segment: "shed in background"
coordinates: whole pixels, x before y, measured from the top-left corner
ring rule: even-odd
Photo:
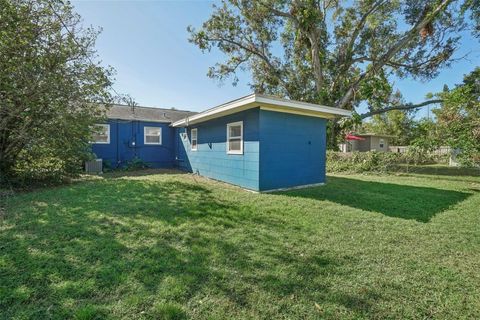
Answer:
[[[345,145],[341,151],[348,152],[354,152],[352,151],[365,152],[371,151],[388,152],[389,150],[390,140],[394,136],[389,135],[370,133],[366,133],[362,134],[354,134],[354,135],[363,139],[364,140],[355,140],[347,141]]]

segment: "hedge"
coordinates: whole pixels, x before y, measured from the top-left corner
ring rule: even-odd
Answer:
[[[410,148],[408,152],[404,153],[382,152],[371,151],[367,152],[356,152],[346,153],[331,151],[327,151],[327,172],[353,172],[357,173],[366,172],[381,172],[396,171],[400,165],[406,164],[415,165],[441,163],[445,163],[448,157],[444,156],[438,156],[416,148]]]

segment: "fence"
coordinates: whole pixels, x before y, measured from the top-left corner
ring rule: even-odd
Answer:
[[[448,146],[442,146],[437,149],[431,152],[435,155],[447,155],[451,154],[452,149]],[[389,146],[389,151],[391,152],[400,153],[404,153],[408,151],[409,146]]]

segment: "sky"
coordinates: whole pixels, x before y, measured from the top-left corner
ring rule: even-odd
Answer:
[[[96,42],[99,57],[104,64],[114,67],[116,71],[114,87],[117,92],[131,95],[139,105],[200,111],[251,93],[249,85],[250,75],[246,72],[239,75],[240,80],[236,87],[227,80],[223,84],[206,76],[209,67],[225,58],[218,50],[204,54],[195,46],[188,42],[189,35],[186,29],[190,25],[198,28],[210,15],[214,1],[201,0],[181,1],[117,1],[81,0],[72,2],[76,12],[82,16],[84,25],[103,29]],[[407,100],[414,103],[423,101],[426,93],[441,91],[445,83],[451,87],[462,80],[463,75],[480,65],[480,42],[468,36],[456,57],[469,53],[468,58],[455,63],[451,68],[443,70],[437,78],[426,83],[410,80],[397,81],[396,84]],[[418,117],[427,116],[429,109],[425,108],[418,113]]]

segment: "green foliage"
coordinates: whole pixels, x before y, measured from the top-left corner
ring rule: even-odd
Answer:
[[[426,150],[416,147],[410,147],[406,153],[380,152],[373,151],[365,152],[359,152],[345,153],[333,151],[327,151],[327,172],[353,172],[357,173],[368,172],[386,172],[399,170],[400,166],[405,164],[410,165],[431,164],[446,161],[439,157],[434,155]]]
[[[433,149],[426,149],[419,146],[412,145],[408,148],[406,152],[402,154],[403,156],[403,163],[411,165],[433,164],[434,163],[445,163],[449,155],[437,155],[432,153]]]
[[[410,132],[410,141],[409,145],[428,151],[433,151],[443,145],[441,140],[440,142],[437,123],[431,119],[423,118],[419,120],[414,122],[414,125]]]
[[[371,120],[371,121],[363,123],[362,127],[362,131],[367,132],[372,132],[378,134],[385,134],[391,136],[390,141],[390,145],[397,145],[402,146],[409,145],[413,137],[412,138],[413,129],[415,125],[414,114],[410,111],[393,110],[382,114],[374,115]]]
[[[98,32],[90,28],[84,29],[79,16],[73,12],[71,4],[49,0],[0,0],[0,177],[0,184],[6,181],[15,182],[41,178],[54,178],[76,174],[81,168],[81,161],[89,158],[89,146],[90,126],[104,116],[105,108],[100,105],[112,101],[108,88],[111,82],[111,71],[94,62],[96,58],[94,45]]]
[[[431,79],[452,62],[452,56],[461,40],[459,34],[470,26],[464,19],[469,16],[477,17],[478,5],[470,0],[454,1],[322,1],[304,0],[300,1],[284,0],[222,0],[221,5],[215,5],[212,14],[198,30],[189,26],[190,40],[204,52],[218,50],[224,54],[225,60],[217,63],[209,69],[208,76],[223,81],[231,76],[235,85],[238,81],[237,70],[249,70],[252,74],[253,81],[250,85],[254,91],[354,110],[367,102],[370,111],[384,110],[390,106],[397,106],[400,102],[394,88],[395,78]]]
[[[138,157],[134,157],[134,158],[126,163],[123,169],[127,171],[131,171],[145,169],[149,168],[149,167],[148,163],[147,163]]]
[[[409,319],[429,318],[450,319],[478,319],[480,299],[478,213],[480,205],[479,174],[454,170],[454,175],[442,171],[437,176],[427,172],[390,175],[329,175],[325,186],[267,194],[258,194],[193,175],[178,173],[122,176],[120,172],[63,187],[24,192],[8,197],[2,212],[0,227],[0,303],[1,317],[7,319],[285,319]]]
[[[480,166],[480,70],[478,66],[474,71],[465,76],[463,83],[450,90],[438,94],[444,101],[440,109],[434,110],[437,118],[439,138],[448,145],[455,149],[461,150],[458,159],[463,165],[470,166]]]
[[[385,134],[390,136],[389,140],[391,146],[415,146],[428,151],[432,151],[440,146],[437,133],[437,126],[434,120],[425,118],[417,120],[415,118],[415,112],[409,111],[394,110],[382,114],[374,115],[370,121],[363,123],[358,131],[364,133],[370,133]]]
[[[41,155],[36,154],[34,155],[30,152],[25,152],[19,155],[19,159],[16,163],[14,168],[15,176],[14,184],[25,185],[35,183],[58,183],[65,179],[65,173],[70,171],[66,162],[66,161],[49,152],[52,150],[44,150]],[[74,159],[75,163],[79,161],[78,159]],[[80,168],[80,163],[77,164]]]

